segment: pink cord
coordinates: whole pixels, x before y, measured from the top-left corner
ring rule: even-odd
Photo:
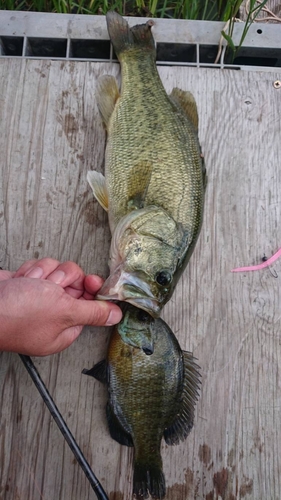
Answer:
[[[263,262],[260,264],[252,266],[236,268],[231,270],[231,272],[238,272],[253,271],[260,270],[267,267],[277,260],[281,255],[281,247],[274,255],[264,262]]]

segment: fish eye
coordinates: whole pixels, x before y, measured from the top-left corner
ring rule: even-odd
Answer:
[[[153,350],[149,348],[143,348],[143,352],[147,355],[149,355],[149,356],[153,354]]]
[[[143,310],[139,310],[137,314],[137,319],[142,322],[143,322],[147,321],[151,319],[151,317],[148,313]]]
[[[156,280],[159,285],[163,286],[167,286],[171,281],[171,276],[169,272],[165,271],[160,271],[156,276]]]

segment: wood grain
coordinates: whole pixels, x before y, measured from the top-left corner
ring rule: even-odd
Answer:
[[[200,123],[200,136],[208,173],[204,224],[194,255],[163,315],[177,336],[183,348],[193,351],[202,369],[202,390],[196,413],[195,426],[187,441],[173,448],[163,444],[163,457],[167,486],[167,500],[232,500],[236,499],[277,500],[281,497],[281,457],[280,450],[281,384],[279,368],[281,360],[281,297],[280,292],[281,262],[258,273],[230,274],[233,267],[258,263],[265,254],[270,257],[280,246],[281,179],[280,120],[281,91],[274,89],[273,83],[281,74],[160,66],[159,71],[168,92],[175,86],[193,91],[198,104]],[[0,60],[0,267],[14,270],[27,259],[49,256],[62,260],[73,259],[87,271],[106,276],[110,236],[106,215],[93,197],[86,181],[86,171],[91,168],[102,168],[105,138],[94,95],[97,76],[106,73],[119,75],[119,65],[77,62],[8,60]],[[0,412],[0,500],[79,500],[92,500],[95,496],[36,391],[17,355],[2,353],[0,368],[1,407]],[[35,359],[38,369],[92,467],[112,500],[131,500],[132,451],[119,445],[109,437],[105,421],[106,390],[97,381],[81,375],[81,369],[90,367],[105,356],[109,332],[102,328],[87,328],[71,348],[57,355]]]

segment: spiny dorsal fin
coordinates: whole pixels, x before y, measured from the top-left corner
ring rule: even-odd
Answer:
[[[87,180],[91,187],[93,191],[94,196],[100,204],[104,209],[104,210],[108,211],[108,196],[105,181],[105,177],[100,173],[96,171],[88,171],[87,176]]]
[[[172,92],[170,95],[170,97],[174,103],[182,109],[182,110],[188,117],[193,124],[196,130],[198,131],[198,114],[196,102],[193,95],[188,91],[184,91],[178,88],[173,88]]]
[[[145,24],[137,25],[130,29],[130,28],[126,20],[116,12],[111,11],[106,14],[107,27],[109,35],[115,51],[119,60],[121,54],[126,51],[136,48],[144,48],[144,55],[149,50],[155,56],[155,46],[153,37],[151,32],[151,28],[154,24],[154,22],[150,20]]]
[[[99,78],[97,84],[96,91],[95,96],[96,94],[97,104],[104,123],[105,127],[108,128],[109,121],[114,109],[116,103],[120,95],[118,87],[116,80],[113,76],[109,75],[104,75]]]
[[[106,360],[103,360],[99,362],[91,369],[87,370],[88,369],[83,369],[82,374],[88,375],[93,377],[97,379],[99,381],[103,383],[107,383],[107,364]]]
[[[184,440],[188,435],[193,427],[194,413],[194,408],[199,395],[200,376],[199,367],[194,361],[192,353],[183,351],[184,375],[182,399],[182,404],[179,413],[172,424],[164,432],[164,438],[167,444],[171,445],[179,443],[180,440]]]
[[[131,435],[126,431],[125,431],[114,412],[110,404],[108,402],[106,408],[106,413],[109,430],[110,434],[112,438],[113,439],[122,445],[128,446],[131,447],[133,446],[133,441]]]

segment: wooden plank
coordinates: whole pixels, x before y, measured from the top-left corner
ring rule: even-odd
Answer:
[[[163,315],[178,337],[182,347],[193,351],[202,369],[202,390],[196,413],[195,427],[187,441],[175,447],[163,446],[163,457],[167,486],[167,500],[186,500],[279,499],[281,490],[280,419],[281,398],[280,394],[280,284],[281,262],[276,262],[273,269],[254,273],[230,274],[231,267],[259,262],[264,253],[269,257],[280,245],[280,132],[280,90],[274,89],[273,83],[281,74],[172,67],[160,67],[159,71],[168,92],[175,86],[193,91],[198,104],[200,121],[200,136],[209,178],[202,232],[193,257]],[[0,267],[14,269],[27,259],[49,256],[63,260],[72,259],[89,272],[107,275],[107,256],[110,238],[106,214],[93,199],[86,182],[86,173],[89,168],[102,168],[105,137],[94,96],[96,78],[103,73],[120,74],[118,65],[76,62],[8,60],[0,60],[0,173]],[[2,353],[0,368],[1,411],[0,499],[29,499],[91,500],[95,496],[39,397],[17,355]],[[105,421],[106,390],[97,381],[81,375],[81,369],[90,367],[105,355],[109,332],[103,328],[88,328],[72,346],[62,353],[44,358],[36,358],[36,365],[87,458],[112,500],[131,499],[132,451],[113,442],[108,434]]]

